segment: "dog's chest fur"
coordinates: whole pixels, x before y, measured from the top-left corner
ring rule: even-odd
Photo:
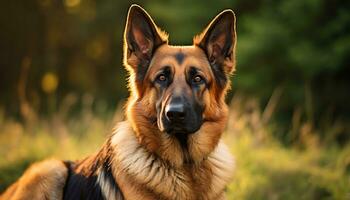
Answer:
[[[189,200],[222,199],[225,187],[232,177],[234,165],[233,159],[224,144],[219,143],[217,148],[206,159],[199,163],[193,163],[175,167],[166,162],[155,155],[149,152],[139,144],[129,124],[124,122],[119,125],[115,135],[111,139],[111,144],[114,150],[114,154],[112,164],[112,171],[126,199],[137,199],[139,192],[145,200],[145,194],[148,194],[149,199],[168,199],[174,200],[176,199]]]
[[[172,165],[155,154],[149,152],[138,142],[132,129],[128,122],[121,122],[115,132],[98,153],[87,158],[79,162],[69,164],[69,173],[64,192],[64,200],[76,199],[133,200],[137,199],[150,200],[217,200],[224,199],[224,191],[233,174],[234,163],[230,154],[224,144],[220,142],[214,151],[205,159],[199,163],[190,163],[177,166]]]

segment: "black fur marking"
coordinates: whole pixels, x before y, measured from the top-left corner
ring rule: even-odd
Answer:
[[[182,64],[185,58],[185,54],[181,53],[183,52],[179,52],[175,54],[175,58],[180,65]]]
[[[72,173],[71,171],[70,175],[67,181],[64,193],[64,195],[63,199],[66,200],[86,199],[89,200],[104,200],[101,190],[100,186],[96,183],[97,177],[96,175],[92,176],[86,176],[83,174],[78,173],[74,172],[71,168]]]
[[[213,63],[215,64],[211,64],[211,68],[215,77],[215,80],[220,88],[224,88],[226,85],[228,81],[228,80],[227,76],[222,68],[223,67],[219,64]]]
[[[178,133],[174,134],[174,135],[179,142],[181,146],[183,149],[187,149],[188,147],[188,135],[186,134],[181,133]]]
[[[137,67],[136,78],[136,82],[141,84],[143,81],[146,75],[149,65],[149,61],[145,60],[141,62]]]
[[[197,75],[198,75],[198,69],[196,67],[192,66],[191,66],[188,74],[186,74],[186,79],[188,83],[189,84],[193,86],[198,86],[202,84],[197,83],[193,84],[193,81],[192,83],[194,77]],[[202,77],[202,81],[199,83],[204,83],[206,86],[207,88],[207,84],[208,84],[206,79],[204,78],[206,77]]]
[[[106,161],[103,166],[103,169],[106,180],[111,187],[115,189],[116,194],[114,195],[122,197],[123,200],[124,198],[124,197],[121,191],[120,190],[119,186],[118,186],[116,181],[113,175],[112,170],[110,165],[110,161]],[[119,200],[118,198],[117,200]]]
[[[121,197],[121,200],[124,199],[119,187],[113,176],[112,171],[110,164],[113,155],[111,146],[110,145],[110,140],[108,140],[99,153],[76,163],[64,162],[68,168],[68,175],[66,183],[64,190],[63,199],[66,200],[75,200],[79,199],[94,200],[105,200],[104,195],[102,189],[97,181],[99,173],[104,173],[103,181],[107,181],[111,188],[114,188],[115,195]]]

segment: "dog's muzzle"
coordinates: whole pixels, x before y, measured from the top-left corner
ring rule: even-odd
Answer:
[[[196,132],[200,127],[202,123],[202,112],[195,109],[194,103],[190,101],[183,97],[176,97],[171,99],[167,105],[165,106],[163,114],[162,119],[163,126],[166,132],[170,134],[190,134]]]

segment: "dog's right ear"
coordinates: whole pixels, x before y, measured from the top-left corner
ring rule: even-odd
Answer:
[[[157,47],[168,42],[167,35],[157,28],[155,24],[152,19],[144,9],[139,6],[134,4],[130,8],[128,12],[127,20],[124,35],[124,63],[127,69],[131,72],[136,75],[136,81],[142,82],[154,52]]]

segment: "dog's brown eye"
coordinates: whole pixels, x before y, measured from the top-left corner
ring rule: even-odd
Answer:
[[[165,81],[166,80],[166,76],[164,75],[159,75],[158,78],[159,81]]]
[[[202,77],[198,75],[194,77],[193,81],[196,83],[200,83],[202,81]]]

